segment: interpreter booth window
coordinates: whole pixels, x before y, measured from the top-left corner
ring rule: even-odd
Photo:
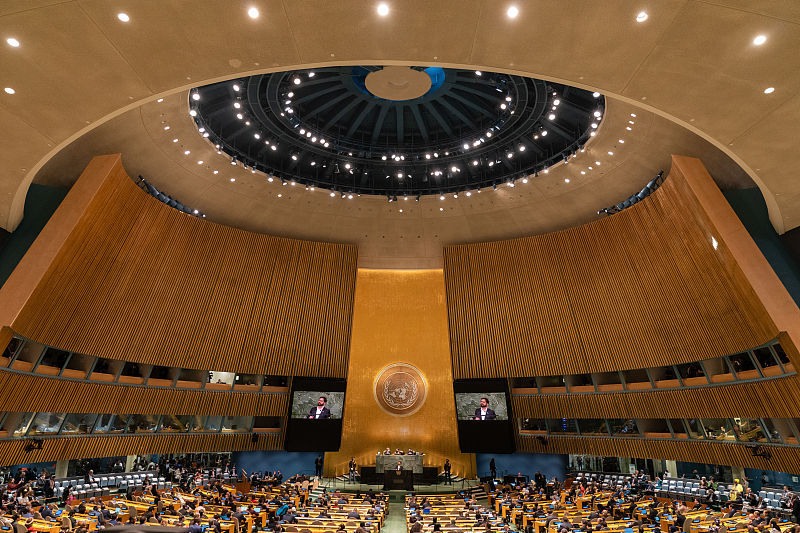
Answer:
[[[527,431],[541,433],[545,433],[547,430],[546,420],[539,418],[523,418],[519,419],[520,429],[522,431]]]
[[[182,417],[178,415],[163,415],[160,424],[159,432],[189,432],[190,421],[186,419],[188,417]]]
[[[688,439],[688,434],[684,419],[666,419],[672,431],[673,438],[680,439]]]
[[[761,347],[753,350],[753,354],[761,368],[764,369],[776,366],[779,364],[772,350],[768,347]]]
[[[690,439],[705,439],[706,437],[705,431],[699,419],[687,419],[686,421],[686,425]]]
[[[710,439],[731,441],[736,440],[732,427],[728,419],[718,419],[701,419],[705,430],[706,438]]]
[[[578,434],[578,430],[577,421],[574,419],[568,419],[565,418],[561,419],[548,419],[547,424],[548,430],[553,434]]]
[[[37,413],[28,432],[28,435],[53,435],[57,434],[65,417],[65,413]]]
[[[797,440],[791,441],[790,439],[792,432],[789,419],[760,419],[766,431],[766,438],[769,442],[776,443],[797,444]]]
[[[611,433],[615,436],[634,437],[639,437],[640,433],[638,429],[636,420],[632,419],[607,419]]]
[[[50,347],[45,350],[39,365],[43,365],[60,369],[62,368],[69,358],[69,352]]]
[[[609,432],[606,421],[605,419],[578,419],[577,424],[581,435],[596,436],[609,436]]]
[[[131,415],[128,424],[128,432],[131,433],[154,432],[158,426],[160,415],[139,414],[135,415]]]
[[[744,372],[756,370],[756,367],[749,353],[745,352],[729,356],[729,359],[733,367],[734,371],[738,374]]]
[[[69,435],[86,434],[90,433],[95,423],[98,416],[97,414],[85,414],[76,413],[72,414],[67,414],[61,429],[61,435]]]
[[[222,422],[223,416],[208,416],[205,422],[204,426],[203,431],[208,432],[219,432],[222,426]]]
[[[635,426],[645,437],[654,438],[671,438],[671,432],[667,420],[663,419],[639,419],[634,421],[635,422]],[[617,426],[612,423],[612,431],[614,431]],[[625,435],[624,433],[620,433],[621,435]]]
[[[788,357],[781,345],[779,343],[772,346],[776,356],[781,363],[785,365],[790,362]]]
[[[127,426],[128,418],[128,414],[120,414],[116,415],[112,414],[100,414],[95,425],[94,433],[97,434],[107,433],[112,434],[117,434],[124,433]]]
[[[21,338],[13,337],[10,341],[6,347],[3,352],[2,357],[6,359],[10,359],[15,356],[16,356],[20,349],[21,349],[24,342]]]
[[[733,432],[737,439],[742,442],[767,442],[767,438],[760,420],[759,419],[737,418],[732,418],[732,424]]]
[[[235,388],[240,389],[249,389],[258,390],[261,385],[261,380],[262,376],[255,374],[236,374],[234,382]]]
[[[253,421],[252,417],[240,416],[225,416],[222,422],[222,433],[244,432],[248,432],[251,430]]]
[[[26,435],[36,413],[18,413],[16,420],[10,419],[6,422],[7,427],[13,427],[12,434],[15,437],[23,437]]]

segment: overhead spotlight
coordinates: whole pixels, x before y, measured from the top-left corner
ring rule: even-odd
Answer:
[[[598,98],[602,95],[598,92],[593,92],[592,95],[594,98]]]
[[[420,201],[421,196],[422,195],[418,193],[415,198],[415,201],[418,202]]]
[[[232,87],[235,92],[239,92],[240,90],[240,86],[237,84],[233,84],[233,86]]]
[[[201,100],[200,99],[200,95],[199,92],[195,91],[192,94],[192,100],[197,101]]]
[[[518,16],[519,12],[519,10],[517,6],[513,5],[509,7],[508,8],[506,13],[508,18],[513,19],[514,19]]]
[[[648,13],[646,11],[642,11],[637,14],[636,19],[637,22],[641,23],[647,20],[649,17]]]
[[[457,192],[453,194],[453,196],[456,200],[458,198],[458,194]]]
[[[250,7],[247,12],[248,16],[252,19],[257,19],[260,15],[258,8],[254,7]]]
[[[237,165],[237,161],[235,157],[232,157],[230,163],[233,166]]]
[[[302,80],[298,77],[296,77],[293,79],[293,83],[296,85],[300,85],[301,81]]]
[[[381,2],[377,7],[377,11],[378,15],[384,17],[389,15],[390,9],[387,3]]]
[[[475,74],[478,76],[482,76],[482,72],[480,71],[475,71]]]
[[[754,38],[753,43],[754,45],[758,46],[762,45],[767,41],[767,37],[764,35],[759,35]]]
[[[293,153],[292,155],[291,153],[291,158],[293,161],[297,161],[298,159],[298,155],[297,153]]]
[[[126,23],[130,21],[130,16],[123,12],[121,12],[117,14],[118,21],[119,20]]]
[[[197,116],[197,111],[195,109],[191,109],[189,112],[190,116],[195,117]]]

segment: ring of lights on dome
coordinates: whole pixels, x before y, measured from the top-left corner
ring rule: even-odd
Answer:
[[[417,196],[475,190],[530,177],[575,155],[591,139],[602,120],[605,102],[601,95],[551,82],[500,73],[430,67],[343,66],[303,71],[288,71],[231,80],[190,90],[189,109],[200,131],[229,161],[283,180],[347,194],[386,195],[390,201],[400,196]]]

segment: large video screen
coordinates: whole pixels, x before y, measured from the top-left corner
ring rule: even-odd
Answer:
[[[334,451],[339,449],[341,441],[342,421],[344,413],[346,381],[342,379],[292,377],[291,400],[285,445],[286,451]]]
[[[473,380],[454,380],[454,393],[458,423],[459,443],[461,451],[467,453],[485,452],[490,453],[513,453],[515,448],[512,418],[509,400],[508,383],[502,379],[477,379]]]
[[[455,393],[455,400],[458,420],[473,420],[477,421],[496,420],[509,420],[505,392],[466,392],[464,393]]]
[[[292,398],[292,407],[291,418],[298,419],[312,419],[316,420],[335,419],[341,419],[344,406],[344,392],[325,390],[316,391],[294,390]]]

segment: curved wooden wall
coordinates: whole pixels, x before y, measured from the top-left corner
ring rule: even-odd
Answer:
[[[668,390],[651,390],[642,392],[528,395],[512,395],[514,415],[521,418],[690,418],[700,417],[715,418],[719,417],[770,418],[795,418],[800,400],[800,379],[795,375],[784,377],[743,383]]]
[[[543,439],[532,436],[518,436],[518,451],[537,453],[576,454],[585,454],[609,457],[655,458],[699,463],[728,465],[786,472],[800,472],[800,453],[795,449],[783,446],[765,446],[773,456],[770,460],[753,456],[749,448],[743,444],[694,441],[682,441],[616,437],[575,437],[551,436]]]
[[[99,183],[64,243],[10,325],[16,332],[45,344],[81,353],[143,363],[250,373],[346,377],[357,258],[356,246],[302,241],[252,233],[210,223],[172,209],[141,191],[125,174],[118,155],[111,171],[92,162],[81,178]],[[86,175],[100,171],[108,174],[100,177]]]
[[[247,416],[285,416],[288,410],[288,393],[271,393],[228,391],[221,392],[108,384],[31,375],[0,369],[0,403],[2,410],[11,412],[130,413],[133,408],[136,414],[184,414]]]
[[[23,449],[30,439],[0,440],[0,457],[5,465],[9,465],[73,459],[117,456],[137,454],[155,454],[265,450],[280,450],[283,443],[283,435],[276,433],[258,433],[258,442],[254,442],[250,433],[230,435],[209,434],[187,435],[147,435],[70,437],[44,438],[42,450],[27,452]]]
[[[779,333],[741,269],[717,234],[718,250],[713,249],[710,238],[716,234],[697,199],[681,185],[682,175],[671,172],[664,185],[646,200],[618,214],[589,224],[550,234],[496,242],[450,246],[443,249],[454,378],[471,378],[549,375],[611,371],[684,362],[733,353],[767,342]]]

